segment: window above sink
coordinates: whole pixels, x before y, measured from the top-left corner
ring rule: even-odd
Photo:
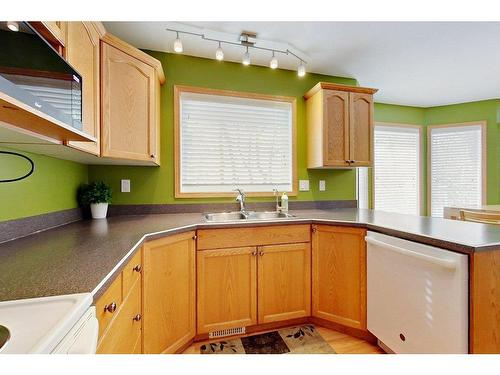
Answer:
[[[295,97],[287,97],[228,91],[175,86],[175,148],[176,176],[175,197],[193,197],[233,196],[235,187],[241,187],[252,196],[272,196],[273,189],[286,192],[290,195],[296,195],[296,103]]]

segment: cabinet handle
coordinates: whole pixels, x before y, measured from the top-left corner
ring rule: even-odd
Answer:
[[[194,240],[198,239],[197,238],[197,235],[193,235],[192,238]]]
[[[252,256],[256,256],[257,254],[257,252],[255,251],[251,253]]]
[[[153,154],[150,155],[151,158],[155,158],[155,155]]]
[[[133,269],[133,271],[140,273],[142,269],[142,266],[140,264],[136,265]]]
[[[110,313],[114,313],[116,310],[117,305],[115,304],[117,303],[113,302],[108,305],[106,305],[104,306],[104,310],[110,312]]]
[[[135,321],[140,321],[142,318],[141,314],[137,314],[133,319]]]
[[[315,233],[317,232],[317,230],[316,226],[312,226],[312,232]]]
[[[259,254],[261,257],[265,254],[264,252],[260,251]]]

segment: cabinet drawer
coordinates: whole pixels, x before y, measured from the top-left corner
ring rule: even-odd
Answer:
[[[140,283],[136,283],[133,287],[117,314],[116,318],[112,321],[108,329],[98,345],[97,353],[102,354],[131,354],[141,352],[140,347],[140,340],[142,327],[141,306],[141,287]]]
[[[102,337],[110,323],[114,319],[118,312],[121,306],[122,302],[122,276],[120,273],[117,277],[109,287],[99,299],[96,304],[96,310],[97,318],[99,322],[99,337]]]
[[[224,248],[280,244],[310,242],[310,224],[300,225],[284,225],[264,227],[233,228],[223,229],[208,229],[198,230],[198,236],[197,249],[200,250]]]
[[[139,249],[132,257],[132,258],[125,267],[122,272],[123,278],[123,298],[125,299],[130,292],[135,283],[141,280],[142,264],[142,249]]]

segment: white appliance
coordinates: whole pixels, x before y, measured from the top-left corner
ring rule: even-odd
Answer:
[[[10,338],[0,351],[2,354],[19,353],[23,354],[30,353],[95,353],[97,341],[98,327],[95,311],[95,307],[91,307],[93,296],[89,293],[67,295],[0,302],[0,324],[4,326],[9,330]]]
[[[96,317],[96,311],[95,306],[91,306],[87,311],[68,333],[54,350],[52,353],[57,354],[93,354],[96,352],[98,337],[98,321]]]
[[[368,330],[376,336],[382,344],[395,353],[468,353],[468,262],[467,255],[457,253],[369,231],[366,236],[367,246],[367,320]]]

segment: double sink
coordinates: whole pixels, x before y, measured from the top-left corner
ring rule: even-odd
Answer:
[[[210,222],[217,222],[236,221],[243,220],[241,221],[252,220],[260,220],[281,219],[285,219],[294,218],[295,216],[291,214],[283,212],[278,211],[258,212],[243,212],[239,211],[237,212],[228,212],[210,213],[204,214],[205,221]]]

